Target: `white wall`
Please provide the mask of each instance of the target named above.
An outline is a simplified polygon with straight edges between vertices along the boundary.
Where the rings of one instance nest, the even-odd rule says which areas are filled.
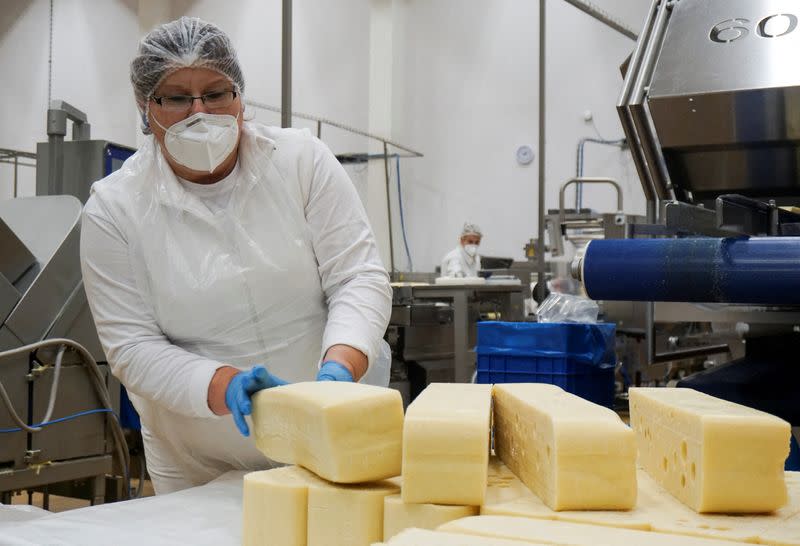
[[[54,3],[52,98],[65,100],[88,114],[94,136],[129,145],[135,144],[135,127],[132,122],[134,109],[128,79],[128,64],[137,39],[135,0],[94,1],[90,0],[61,0]],[[49,35],[49,0],[4,0],[0,12],[0,70],[3,74],[0,113],[0,147],[34,152],[36,143],[47,139],[45,123],[47,106]],[[35,191],[35,171],[30,168],[21,168],[20,195],[33,195]],[[10,167],[0,168],[0,199],[11,197],[12,173]]]
[[[517,165],[514,154],[519,145],[528,144],[538,153],[538,3],[514,0],[472,1],[454,0],[403,0],[395,2],[395,49],[393,137],[425,153],[425,158],[404,160],[401,164],[408,233],[416,270],[433,270],[444,252],[455,245],[462,223],[467,220],[480,224],[486,234],[481,253],[523,258],[522,248],[528,238],[537,236],[537,162],[524,167]],[[595,136],[594,129],[583,121],[584,110],[592,110],[600,132],[608,139],[623,136],[614,107],[622,81],[618,68],[635,44],[564,2],[548,1],[547,68],[547,208],[557,207],[558,186],[575,174],[575,148],[580,137]],[[584,175],[619,178],[625,189],[626,210],[637,212],[645,210],[640,188],[627,152],[588,145]],[[594,2],[620,17],[639,32],[649,0],[607,0]],[[600,210],[614,209],[611,191],[586,190],[584,204]],[[406,266],[400,248],[396,245],[397,266]]]

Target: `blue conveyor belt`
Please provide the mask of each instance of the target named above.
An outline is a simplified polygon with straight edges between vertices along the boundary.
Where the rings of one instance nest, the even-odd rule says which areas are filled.
[[[583,261],[583,280],[588,296],[597,300],[708,302],[761,304],[800,304],[800,237],[760,237],[756,238],[707,238],[596,240],[588,245]]]

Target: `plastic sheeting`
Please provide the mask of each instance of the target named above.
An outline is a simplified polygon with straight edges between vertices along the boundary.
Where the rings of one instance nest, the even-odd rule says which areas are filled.
[[[483,355],[565,358],[600,368],[614,367],[616,360],[614,352],[615,325],[608,323],[587,324],[583,323],[553,323],[497,322],[492,321],[478,323],[478,342],[476,351]]]
[[[242,511],[242,478],[246,472],[236,471],[227,473],[209,484],[166,495],[90,507],[59,513],[50,513],[23,522],[3,520],[6,511],[0,510],[0,546],[109,546],[140,546],[145,543],[149,546],[190,544],[194,545],[237,546],[241,543]]]

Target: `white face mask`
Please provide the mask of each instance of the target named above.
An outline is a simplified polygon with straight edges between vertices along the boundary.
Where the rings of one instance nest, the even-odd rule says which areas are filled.
[[[179,164],[192,170],[212,173],[221,163],[225,161],[237,145],[239,133],[238,116],[210,114],[199,112],[165,129],[156,119],[155,121],[165,131],[164,144],[169,153]]]
[[[473,257],[475,257],[478,251],[478,245],[473,244],[463,245],[464,250],[468,256]]]

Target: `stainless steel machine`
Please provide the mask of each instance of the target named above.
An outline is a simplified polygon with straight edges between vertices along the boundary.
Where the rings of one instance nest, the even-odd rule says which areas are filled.
[[[107,367],[83,289],[79,257],[80,214],[91,183],[114,169],[123,153],[132,154],[132,150],[101,141],[88,140],[89,130],[85,115],[64,102],[54,100],[48,113],[49,142],[37,146],[37,196],[0,201],[0,498],[5,503],[15,490],[37,490],[86,498],[93,503],[128,496],[129,454],[119,421],[120,387]],[[65,142],[67,119],[73,119],[73,141]]]
[[[654,0],[627,69],[618,109],[648,204],[648,223],[632,226],[625,240],[589,242],[585,255],[572,265],[575,276],[581,278],[589,296],[599,300],[644,300],[647,363],[656,362],[655,328],[670,323],[702,323],[741,337],[745,355],[686,378],[679,383],[776,414],[800,426],[800,408],[796,395],[800,369],[796,362],[800,343],[800,215],[794,207],[800,200],[800,67],[795,59],[800,46],[800,4],[791,0]]]
[[[472,382],[475,369],[476,323],[480,320],[522,320],[524,315],[523,292],[528,292],[528,285],[514,282],[493,284],[467,285],[436,285],[434,273],[395,273],[393,277],[393,306],[387,336],[393,355],[391,385],[403,393],[405,402],[410,401],[431,382]],[[530,283],[530,269],[526,277]]]

